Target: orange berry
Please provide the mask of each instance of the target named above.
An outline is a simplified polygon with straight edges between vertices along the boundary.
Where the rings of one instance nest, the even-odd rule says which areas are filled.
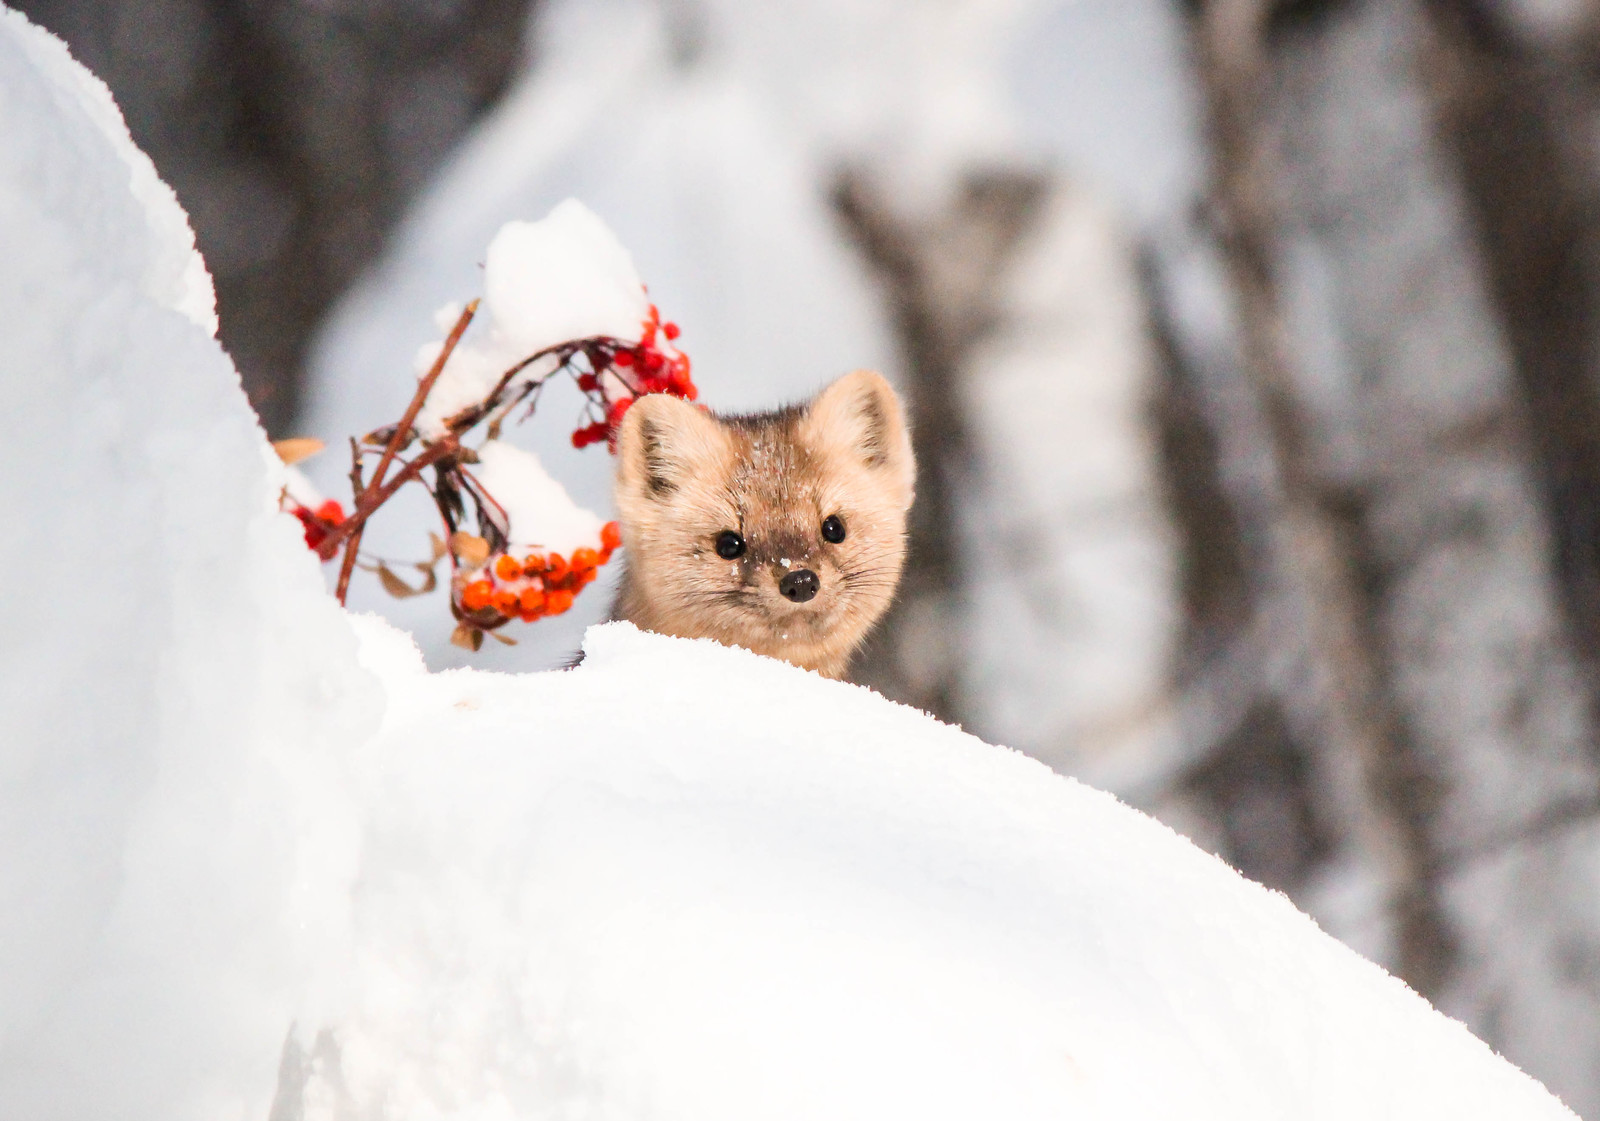
[[[520,601],[516,593],[503,590],[495,593],[492,599],[492,605],[500,614],[508,617],[517,614],[520,610]]]
[[[620,547],[622,542],[620,523],[616,521],[609,521],[601,530],[601,541],[604,548],[608,552]]]
[[[520,576],[522,572],[521,567],[516,560],[508,555],[501,555],[495,562],[494,571],[497,576],[504,580],[512,580]]]
[[[546,614],[553,615],[558,615],[568,610],[572,605],[574,597],[572,591],[558,590],[549,593],[546,600]]]
[[[322,503],[315,512],[315,516],[323,521],[333,525],[339,525],[344,522],[345,516],[342,506],[338,501],[330,499]]]
[[[597,569],[590,567],[582,570],[576,574],[579,582],[580,586],[585,586],[595,580],[598,575]]]
[[[578,571],[595,568],[600,561],[596,551],[587,547],[580,547],[574,551],[571,560],[572,569]]]
[[[547,598],[542,590],[529,587],[520,592],[519,603],[521,610],[525,613],[532,612],[536,613],[543,610]]]
[[[543,573],[546,563],[545,559],[541,554],[531,553],[523,560],[523,574],[532,577]]]
[[[493,586],[487,581],[477,581],[467,585],[463,590],[461,601],[463,607],[470,612],[479,611],[488,606],[493,594]]]
[[[558,583],[565,578],[570,570],[568,563],[560,553],[549,553],[546,563],[545,572],[550,579]]]

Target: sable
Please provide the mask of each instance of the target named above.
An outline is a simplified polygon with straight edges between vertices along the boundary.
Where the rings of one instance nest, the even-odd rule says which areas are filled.
[[[906,553],[906,519],[914,494],[915,465],[902,405],[887,381],[875,372],[858,371],[837,380],[808,404],[758,415],[718,417],[676,398],[656,394],[636,399],[619,427],[615,496],[626,548],[624,577],[613,615],[652,631],[739,646],[836,678],[843,677],[853,653],[892,601]]]

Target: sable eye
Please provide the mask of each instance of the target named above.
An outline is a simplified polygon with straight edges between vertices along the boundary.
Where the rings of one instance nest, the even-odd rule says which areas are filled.
[[[823,539],[828,542],[836,544],[841,542],[845,539],[846,533],[844,523],[837,515],[829,515],[822,523],[821,532]]]
[[[716,537],[715,547],[718,555],[722,558],[728,560],[736,559],[744,554],[746,550],[746,541],[737,531],[725,530]]]

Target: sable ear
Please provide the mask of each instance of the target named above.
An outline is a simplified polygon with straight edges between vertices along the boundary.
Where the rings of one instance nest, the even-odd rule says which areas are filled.
[[[903,488],[908,505],[915,476],[915,463],[903,408],[893,388],[883,376],[873,371],[859,370],[839,378],[822,391],[807,409],[802,424],[802,435],[810,446],[824,450],[827,454],[847,457],[875,472],[882,472]]]
[[[636,399],[623,418],[618,434],[617,488],[620,496],[626,494],[650,500],[664,500],[672,495],[699,470],[712,464],[726,445],[726,438],[719,423],[689,403],[667,394],[649,394]]]

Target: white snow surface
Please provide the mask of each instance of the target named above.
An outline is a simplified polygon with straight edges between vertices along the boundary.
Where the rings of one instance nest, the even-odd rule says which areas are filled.
[[[123,135],[83,104],[83,75],[42,32],[0,13],[0,403],[12,423],[0,507],[0,720],[0,1118],[259,1119],[963,1117],[1569,1118],[1555,1099],[1391,978],[1324,935],[1304,916],[1145,816],[1026,759],[863,691],[733,649],[642,634],[622,624],[591,630],[579,669],[515,677],[467,670],[430,675],[409,639],[376,619],[347,616],[328,596],[295,520],[274,510],[282,477],[224,355],[179,286],[148,283],[190,269],[192,244],[130,176]]]
[[[303,1037],[330,1028],[339,1051],[298,1091],[309,1118],[392,1117],[972,1118],[1562,1117],[1568,1114],[1526,1078],[1390,977],[1327,937],[1283,898],[1248,882],[1157,823],[1102,794],[871,693],[729,648],[650,635],[618,623],[590,630],[578,670],[519,676],[460,671],[431,675],[404,636],[372,617],[360,621],[363,664],[384,682],[390,699],[380,734],[362,753],[364,825],[348,967],[321,1020],[302,1020]]]

